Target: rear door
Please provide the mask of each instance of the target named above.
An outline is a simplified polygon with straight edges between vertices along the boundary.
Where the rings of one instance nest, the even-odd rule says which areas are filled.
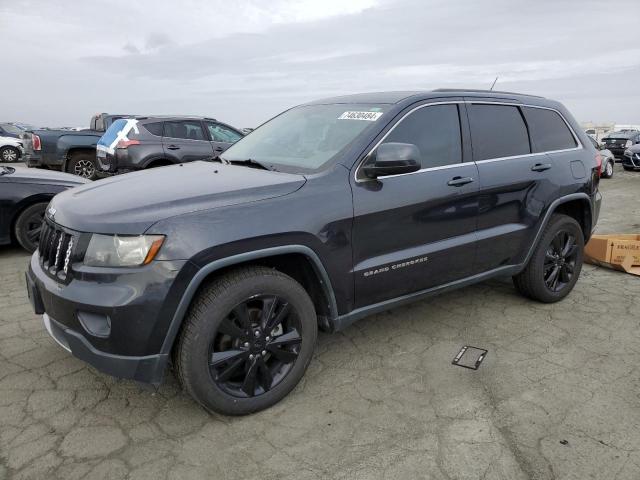
[[[163,148],[166,158],[175,163],[180,163],[193,161],[210,159],[214,156],[213,152],[213,148],[206,135],[201,121],[197,120],[182,120],[180,121],[165,121],[164,126]]]
[[[544,153],[551,150],[554,139],[548,139],[546,143],[541,140],[545,135],[556,132],[555,123],[550,129],[544,124],[550,119],[540,116],[540,112],[556,115],[556,119],[565,124],[555,111],[517,105],[470,100],[467,104],[467,112],[470,126],[473,154],[479,173],[478,247],[474,273],[486,272],[503,266],[521,263],[524,259],[539,227],[541,218],[552,199],[557,197],[560,186],[556,182],[568,169],[568,163],[558,165],[556,156]],[[538,135],[538,141],[533,140],[533,135]]]
[[[415,173],[382,177],[372,180],[363,178],[357,171],[353,182],[354,223],[353,228],[354,284],[357,308],[448,283],[468,276],[472,268],[475,251],[475,233],[478,208],[477,189],[477,170],[474,162],[465,162],[468,152],[466,137],[466,122],[461,122],[459,101],[443,104],[420,106],[404,116],[380,142],[414,143],[421,152],[421,169]]]
[[[205,121],[205,123],[215,155],[220,154],[241,138],[243,135],[239,132],[221,123],[209,121]]]

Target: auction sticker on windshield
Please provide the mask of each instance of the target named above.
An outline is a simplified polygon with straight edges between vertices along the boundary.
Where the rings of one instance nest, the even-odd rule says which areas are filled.
[[[382,112],[360,111],[346,111],[337,119],[348,120],[358,120],[371,121],[375,121],[383,114]]]

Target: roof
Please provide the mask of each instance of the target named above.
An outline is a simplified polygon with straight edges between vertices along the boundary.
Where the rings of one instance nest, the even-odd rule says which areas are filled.
[[[134,118],[141,120],[151,119],[166,120],[207,120],[216,121],[216,119],[212,117],[199,116],[191,115],[147,115],[143,116],[134,116]]]
[[[503,99],[507,97],[514,99],[520,98],[529,100],[532,98],[543,99],[544,97],[526,94],[512,92],[470,89],[444,89],[439,89],[419,91],[400,91],[378,92],[362,93],[333,97],[310,102],[308,104],[349,103],[363,103],[392,104],[398,103],[409,98],[417,100],[431,98],[441,96],[476,96],[499,98]]]

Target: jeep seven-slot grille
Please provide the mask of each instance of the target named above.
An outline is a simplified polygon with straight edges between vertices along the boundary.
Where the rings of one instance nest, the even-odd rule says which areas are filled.
[[[44,220],[39,241],[39,258],[42,268],[51,276],[59,280],[64,281],[68,279],[71,269],[71,265],[73,258],[75,244],[77,243],[77,237],[57,226],[51,224],[46,220]]]

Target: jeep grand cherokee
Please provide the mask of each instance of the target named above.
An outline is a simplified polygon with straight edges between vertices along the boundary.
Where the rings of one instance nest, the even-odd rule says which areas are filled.
[[[318,327],[334,332],[365,316],[410,301],[500,275],[512,275],[516,289],[537,302],[557,302],[571,292],[580,274],[584,245],[596,224],[601,198],[598,187],[601,157],[562,104],[538,97],[499,92],[437,90],[426,92],[360,94],[314,102],[287,110],[229,148],[216,163],[201,161],[115,177],[59,194],[51,202],[38,249],[32,257],[27,277],[29,296],[52,338],[73,354],[110,375],[159,384],[171,359],[183,388],[207,409],[227,414],[245,414],[269,407],[287,395],[301,379],[312,357]]]

